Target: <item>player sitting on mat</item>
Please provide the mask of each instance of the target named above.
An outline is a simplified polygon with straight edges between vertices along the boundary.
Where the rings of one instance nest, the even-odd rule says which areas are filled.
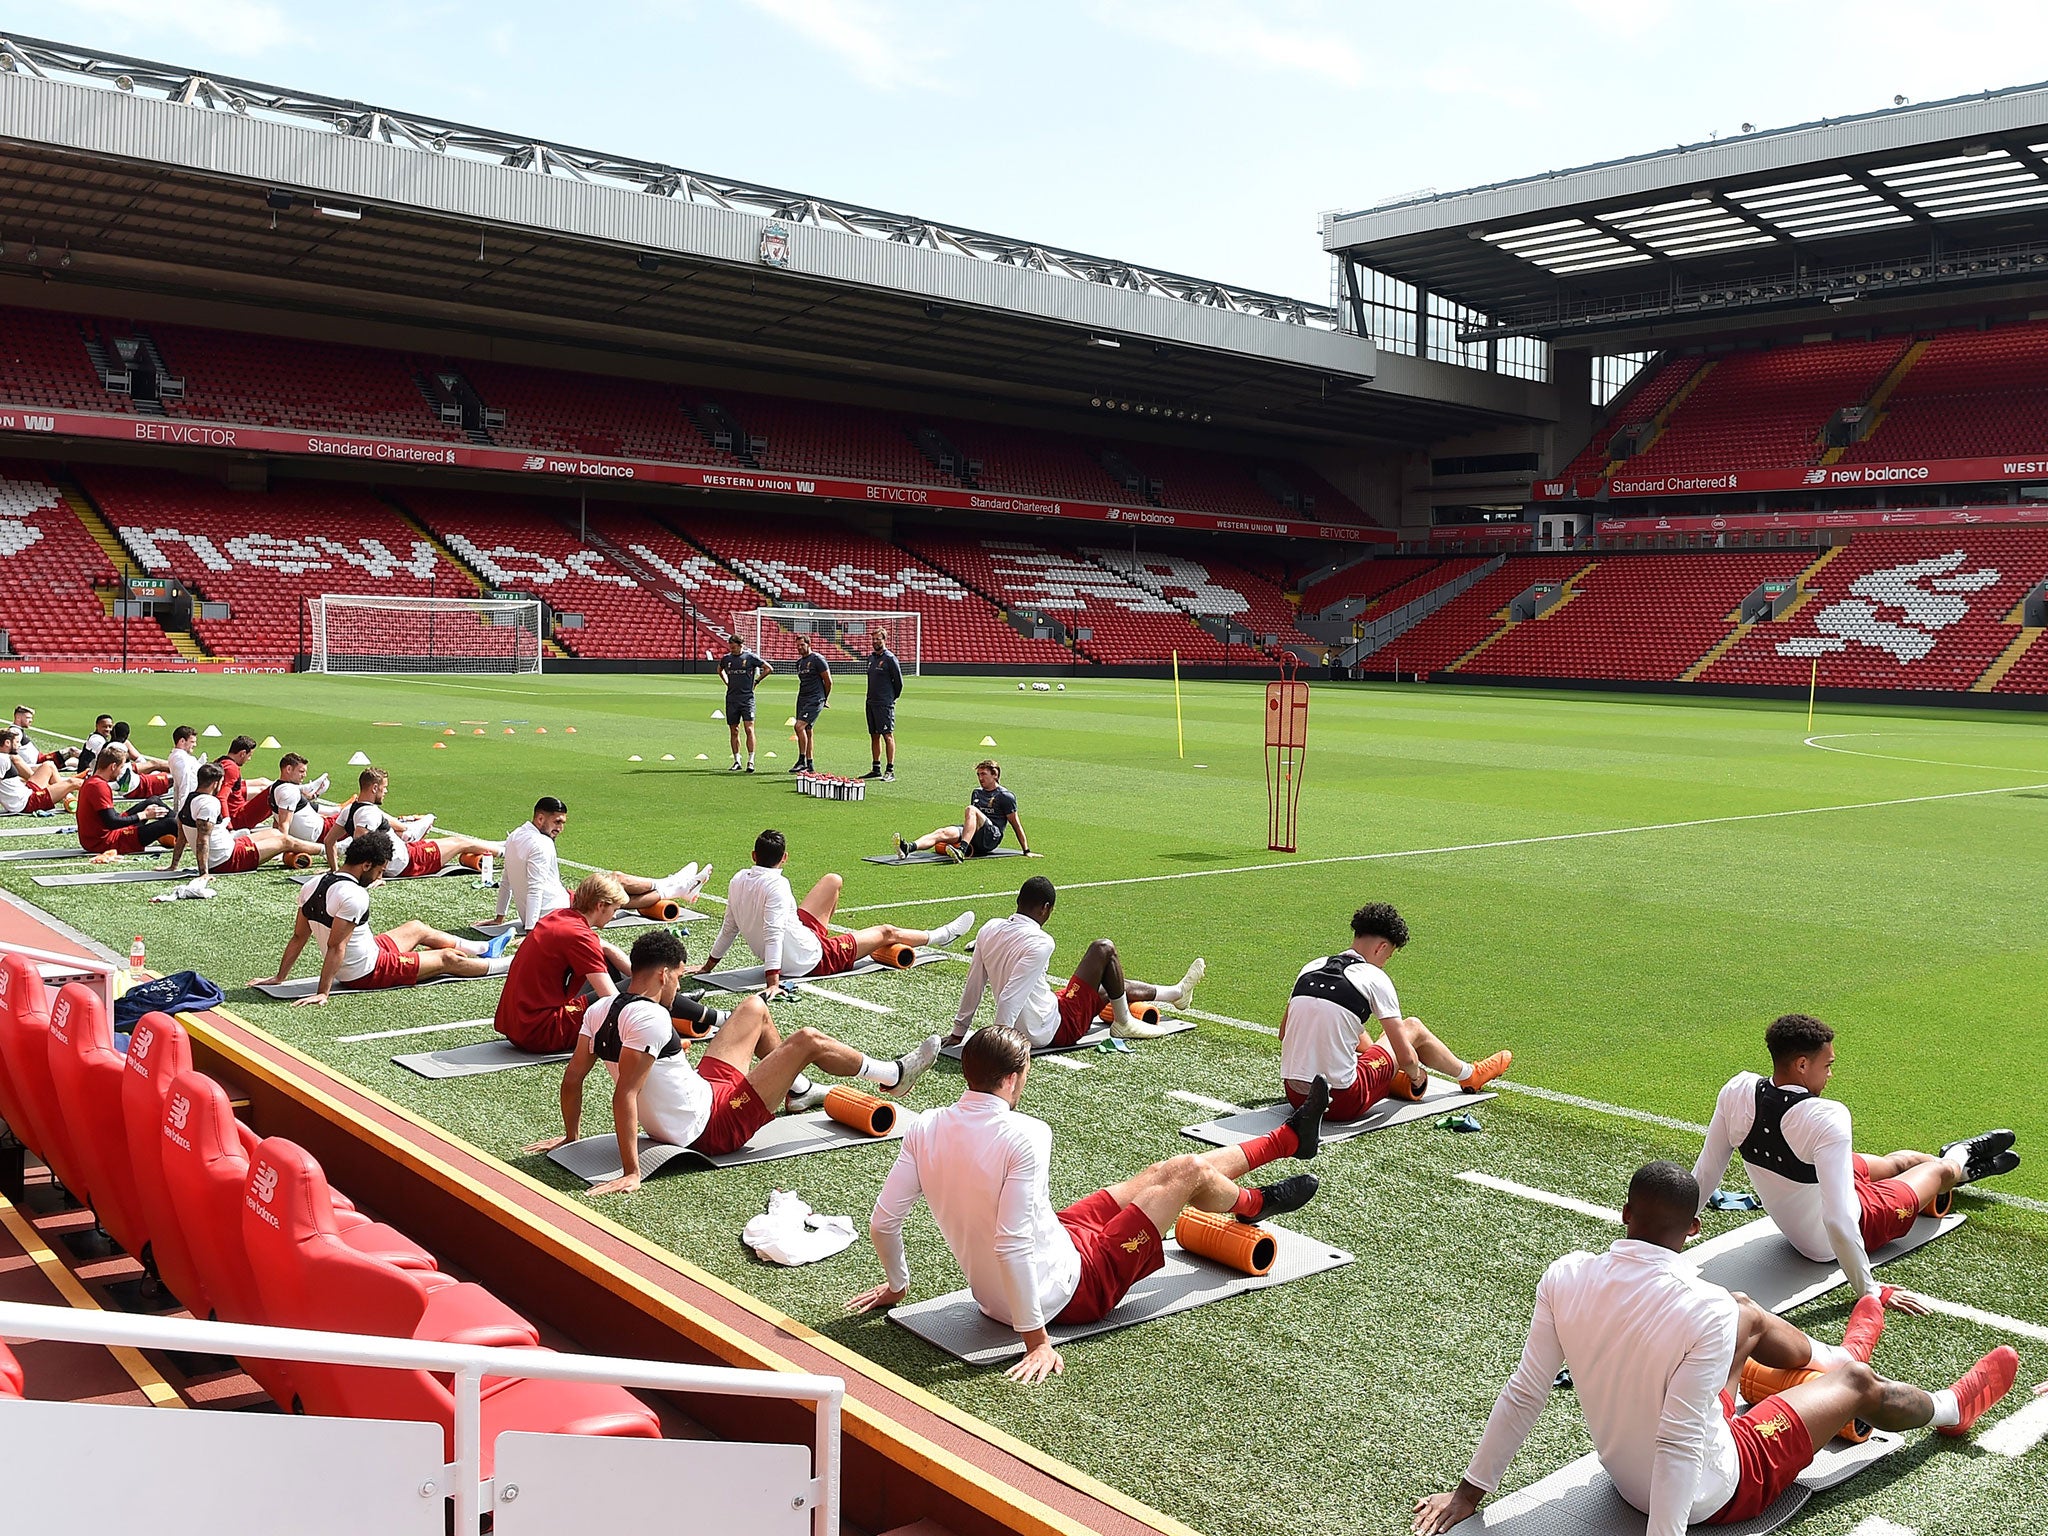
[[[1108,938],[1089,944],[1062,990],[1053,992],[1047,974],[1055,943],[1046,929],[1056,904],[1056,889],[1048,877],[1032,876],[1020,887],[1015,914],[991,920],[980,929],[949,1045],[961,1044],[986,991],[995,993],[995,1025],[1025,1032],[1036,1050],[1071,1046],[1095,1026],[1105,1005],[1111,1010],[1111,1033],[1118,1038],[1143,1038],[1168,1033],[1165,1027],[1133,1018],[1128,1004],[1153,1002],[1167,1006],[1186,1006],[1205,972],[1205,961],[1195,958],[1179,984],[1161,987],[1125,978],[1116,945]]]
[[[1500,1394],[1459,1488],[1418,1501],[1412,1529],[1425,1536],[1450,1531],[1497,1485],[1550,1399],[1559,1368],[1567,1368],[1595,1450],[1620,1496],[1649,1516],[1647,1536],[1682,1536],[1689,1523],[1722,1524],[1750,1519],[1772,1506],[1825,1444],[1857,1420],[1890,1432],[1930,1425],[1959,1436],[2012,1387],[2019,1357],[2008,1345],[1990,1352],[1949,1389],[1934,1393],[1879,1377],[1867,1364],[1885,1321],[1880,1303],[1866,1296],[1852,1312],[1842,1346],[1828,1346],[1747,1300],[1702,1280],[1681,1252],[1698,1229],[1699,1188],[1683,1167],[1655,1161],[1635,1173],[1623,1211],[1626,1234],[1601,1255],[1575,1251],[1550,1265],[1537,1287],[1534,1313],[1521,1362]],[[1738,1417],[1735,1397],[1751,1364],[1801,1374],[1799,1383],[1769,1392]]]
[[[169,796],[172,786],[168,761],[148,757],[131,742],[131,727],[127,721],[115,721],[108,737],[108,744],[123,748],[127,761],[123,774],[113,782],[117,796],[141,796],[154,800]]]
[[[54,761],[31,762],[18,751],[21,744],[14,726],[0,726],[0,815],[33,815],[50,813],[68,801],[83,781],[77,777],[61,775]]]
[[[808,1027],[781,1039],[762,999],[750,996],[726,1017],[675,995],[688,966],[684,942],[669,928],[642,932],[633,944],[627,992],[599,999],[586,1010],[560,1087],[564,1135],[528,1145],[528,1152],[548,1152],[579,1137],[584,1085],[594,1062],[601,1059],[614,1079],[613,1116],[623,1172],[589,1191],[594,1196],[630,1191],[641,1184],[636,1137],[642,1129],[655,1141],[720,1156],[737,1151],[774,1118],[778,1104],[794,1111],[815,1107],[825,1096],[804,1074],[809,1067],[834,1077],[866,1079],[893,1096],[903,1094],[938,1056],[938,1036],[929,1036],[895,1061],[882,1062]],[[695,1068],[671,1014],[679,1007],[695,1010],[692,1019],[718,1028]]]
[[[741,935],[765,969],[765,996],[778,996],[782,980],[837,974],[887,946],[947,947],[970,929],[974,915],[971,909],[930,933],[885,924],[834,934],[828,928],[842,891],[842,877],[836,873],[823,874],[799,905],[783,869],[787,859],[786,839],[780,832],[769,828],[756,837],[752,865],[735,873],[729,882],[726,915],[705,961],[695,968],[696,973],[715,971],[736,937]]]
[[[288,867],[306,868],[321,851],[318,845],[265,826],[238,833],[231,826],[218,796],[223,777],[219,764],[208,762],[198,767],[195,790],[175,813],[175,841],[168,869],[176,870],[188,846],[193,850],[200,875],[251,872],[271,858],[280,858]]]
[[[561,879],[556,843],[569,818],[567,803],[554,796],[542,796],[535,804],[530,820],[506,835],[497,909],[499,921],[511,910],[521,931],[530,931],[547,915],[570,905],[570,896]],[[669,909],[673,903],[695,904],[712,872],[712,865],[691,863],[667,877],[653,879],[612,872],[624,890],[627,909],[659,918],[673,915]],[[624,953],[610,947],[607,955],[623,976],[627,963]]]
[[[244,770],[257,745],[253,737],[244,734],[233,737],[227,750],[216,759],[223,772],[221,799],[232,824],[239,825],[237,820],[251,795],[268,787],[266,779],[245,779]]]
[[[1020,853],[1030,855],[1027,835],[1018,815],[1016,795],[1000,784],[1000,763],[993,759],[984,759],[976,765],[978,787],[971,792],[960,825],[938,828],[910,842],[898,834],[895,840],[899,857],[907,858],[914,852],[935,849],[952,862],[993,854],[1002,844],[1006,828],[1015,828]]]
[[[1026,1345],[1025,1357],[1007,1371],[1010,1378],[1030,1385],[1063,1370],[1063,1358],[1049,1341],[1047,1322],[1082,1324],[1100,1320],[1163,1262],[1162,1241],[1186,1207],[1235,1215],[1249,1224],[1306,1206],[1319,1187],[1314,1175],[1298,1174],[1263,1188],[1239,1188],[1237,1181],[1273,1160],[1316,1157],[1327,1086],[1318,1083],[1308,1102],[1269,1135],[1208,1153],[1178,1155],[1055,1212],[1049,1199],[1050,1126],[1017,1110],[1031,1065],[1031,1041],[1015,1028],[990,1027],[969,1038],[960,1058],[967,1089],[955,1105],[909,1117],[901,1149],[874,1207],[870,1234],[886,1275],[884,1283],[848,1301],[852,1312],[896,1306],[907,1298],[911,1282],[901,1228],[922,1194],[982,1313],[1015,1329]]]
[[[93,728],[80,747],[74,770],[80,776],[90,773],[99,753],[111,738],[114,722],[110,715],[102,714],[95,718]]]
[[[502,845],[447,832],[429,839],[433,815],[395,818],[383,806],[390,776],[384,769],[370,767],[360,772],[358,791],[325,826],[322,837],[330,870],[339,868],[339,849],[355,836],[388,828],[393,834],[394,856],[383,878],[439,876],[450,859],[476,869],[484,856],[502,853]]]
[[[81,847],[95,856],[111,853],[137,855],[163,838],[175,838],[175,824],[164,805],[148,803],[130,811],[114,810],[114,784],[125,768],[125,750],[116,744],[104,744],[95,755],[93,767],[79,788],[76,805],[76,833]]]
[[[320,841],[325,831],[325,823],[317,808],[318,798],[328,786],[327,775],[308,783],[308,760],[298,753],[286,753],[280,758],[277,778],[246,798],[240,811],[230,817],[237,830],[246,830],[265,824],[312,841]]]
[[[1459,1059],[1416,1018],[1401,1015],[1396,992],[1384,968],[1409,939],[1409,929],[1399,913],[1387,903],[1369,903],[1352,914],[1353,944],[1347,950],[1302,967],[1281,1020],[1282,1076],[1289,1101],[1300,1104],[1315,1077],[1327,1079],[1332,1093],[1328,1117],[1333,1122],[1357,1121],[1385,1096],[1419,1100],[1427,1088],[1429,1068],[1454,1079],[1466,1092],[1478,1092],[1509,1068],[1513,1054],[1504,1049],[1473,1065]],[[1370,1026],[1376,1019],[1384,1035],[1378,1043],[1369,1039]]]
[[[1710,1196],[1738,1150],[1764,1208],[1785,1238],[1809,1260],[1839,1263],[1856,1298],[1876,1292],[1869,1255],[1910,1231],[1920,1213],[1946,1214],[1956,1185],[2010,1172],[2020,1165],[2012,1130],[1993,1130],[1944,1146],[1940,1155],[1908,1150],[1870,1159],[1854,1152],[1850,1111],[1842,1102],[1822,1097],[1836,1057],[1833,1028],[1807,1015],[1788,1014],[1774,1021],[1764,1033],[1774,1070],[1769,1080],[1754,1072],[1739,1073],[1722,1088],[1693,1176]],[[1913,1313],[1924,1310],[1909,1293],[1886,1288],[1891,1306]]]
[[[444,976],[473,977],[507,973],[512,962],[504,957],[505,935],[486,942],[461,939],[414,920],[374,936],[369,924],[369,887],[380,879],[393,855],[395,840],[386,830],[357,835],[346,847],[343,866],[309,882],[300,889],[294,927],[274,976],[256,979],[255,986],[283,985],[310,938],[320,941],[321,969],[316,992],[294,1000],[294,1005],[324,1005],[335,986],[361,990],[412,986]]]

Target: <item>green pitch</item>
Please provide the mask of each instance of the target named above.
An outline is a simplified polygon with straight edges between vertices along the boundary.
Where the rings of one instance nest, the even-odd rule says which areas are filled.
[[[729,872],[764,825],[790,835],[794,883],[842,870],[851,921],[940,922],[965,906],[997,915],[1029,872],[1060,883],[1058,966],[1102,933],[1117,938],[1132,974],[1171,981],[1197,952],[1209,960],[1197,1033],[1034,1070],[1025,1106],[1055,1125],[1054,1199],[1064,1201],[1192,1144],[1177,1129],[1209,1115],[1172,1092],[1249,1105],[1276,1092],[1278,1016],[1296,968],[1348,942],[1347,914],[1366,899],[1398,903],[1415,935],[1392,969],[1405,1005],[1468,1056],[1512,1046],[1515,1084],[1594,1105],[1512,1090],[1478,1108],[1479,1136],[1411,1126],[1330,1149],[1315,1165],[1324,1193],[1291,1224],[1359,1255],[1339,1272],[1074,1345],[1063,1378],[1031,1393],[942,1357],[882,1319],[844,1317],[840,1302],[879,1277],[865,1244],[819,1266],[785,1271],[754,1262],[737,1235],[779,1182],[823,1210],[865,1217],[891,1156],[879,1147],[653,1184],[607,1212],[988,1421],[1211,1533],[1394,1532],[1416,1496],[1453,1483],[1520,1348],[1533,1285],[1551,1257],[1616,1235],[1604,1221],[1456,1180],[1469,1169],[1610,1207],[1641,1160],[1693,1157],[1700,1123],[1728,1074],[1761,1062],[1761,1029],[1777,1012],[1811,1011],[1842,1031],[1837,1084],[1868,1150],[1930,1145],[1993,1125],[2013,1126],[2030,1161],[1990,1201],[1964,1194],[1967,1228],[1886,1270],[1886,1279],[2008,1321],[1894,1317],[1876,1362],[1890,1374],[1938,1387],[2001,1341],[2023,1352],[2022,1391],[2048,1374],[2048,1105],[2037,1084],[2048,1043],[2038,996],[2048,944],[2048,741],[2034,717],[1958,711],[1824,710],[1809,746],[1803,710],[1762,704],[1453,689],[1317,688],[1297,856],[1269,854],[1257,686],[1194,684],[1185,691],[1186,757],[1177,756],[1170,684],[1081,680],[1054,694],[1018,693],[1014,680],[914,679],[902,704],[900,778],[853,805],[793,793],[786,679],[764,693],[761,773],[730,775],[711,679],[390,680],[19,678],[44,727],[81,731],[96,709],[276,736],[347,786],[357,748],[394,774],[390,803],[475,835],[502,836],[544,792],[571,802],[564,859],[655,874],[707,857]],[[201,967],[253,1021],[542,1179],[568,1182],[518,1147],[554,1129],[556,1074],[545,1067],[435,1085],[390,1065],[390,1054],[484,1039],[485,1029],[349,1043],[340,1037],[487,1015],[489,983],[288,1009],[244,989],[276,963],[293,889],[274,873],[225,879],[215,902],[149,906],[149,887],[41,890],[13,863],[0,881],[117,948],[143,933],[153,968]],[[1874,1515],[1927,1536],[2032,1528],[2041,1522],[2042,1448],[2015,1459],[1922,1436],[1879,1469],[1814,1502],[1794,1530],[1836,1536]],[[898,869],[859,862],[891,840],[954,819],[980,756],[1001,758],[1040,861]],[[830,984],[886,1013],[818,996],[778,1011],[883,1055],[951,1022],[963,965]],[[386,886],[374,902],[378,927],[419,915],[450,928],[489,915],[493,896],[452,878]],[[1556,1402],[1509,1476],[1523,1484],[1587,1449],[1570,1400]],[[867,765],[855,679],[820,727],[820,763],[852,774]],[[961,1283],[937,1233],[919,1220],[910,1247],[920,1296]],[[1840,1337],[1840,1293],[1798,1319],[1821,1337]],[[943,1062],[912,1095],[934,1106],[960,1088]],[[608,1122],[593,1088],[584,1129]]]

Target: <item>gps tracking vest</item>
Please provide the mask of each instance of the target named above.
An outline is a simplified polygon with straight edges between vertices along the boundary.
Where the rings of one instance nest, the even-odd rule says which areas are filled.
[[[345,871],[332,871],[321,876],[301,908],[310,923],[330,928],[334,920],[328,906],[328,899],[335,884],[344,881],[360,885],[360,881]],[[362,923],[368,924],[367,909]]]
[[[661,1009],[666,1017],[669,1011],[653,998],[628,992],[616,995],[594,1035],[592,1045],[594,1054],[600,1059],[615,1065],[620,1061],[623,1046],[617,1019],[622,1010],[634,1002],[644,1002]],[[686,1045],[670,1018],[670,1039],[656,1055],[656,1060],[664,1060],[682,1053]]]
[[[1361,963],[1356,953],[1347,953],[1325,958],[1316,968],[1298,976],[1290,995],[1294,997],[1308,997],[1328,1002],[1353,1014],[1362,1022],[1375,1016],[1373,1004],[1350,980],[1347,973],[1350,966]]]
[[[1739,1149],[1746,1163],[1771,1172],[1791,1182],[1817,1185],[1818,1174],[1814,1166],[1798,1158],[1785,1139],[1782,1127],[1783,1116],[1795,1105],[1812,1097],[1804,1091],[1781,1088],[1766,1079],[1757,1083],[1755,1111],[1752,1128]]]

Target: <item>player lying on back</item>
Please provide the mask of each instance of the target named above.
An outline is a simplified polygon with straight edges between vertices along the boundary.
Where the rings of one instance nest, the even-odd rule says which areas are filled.
[[[783,980],[841,973],[884,946],[947,947],[970,929],[974,915],[970,909],[933,932],[883,924],[834,934],[829,928],[844,882],[838,873],[824,873],[799,905],[784,870],[788,855],[786,840],[781,832],[769,828],[756,837],[752,865],[735,873],[729,883],[725,919],[698,974],[716,970],[736,937],[742,937],[766,970],[765,996],[778,996]]]
[[[622,1176],[591,1189],[593,1197],[639,1188],[638,1135],[719,1157],[738,1150],[774,1118],[778,1104],[794,1112],[815,1107],[825,1096],[805,1075],[810,1068],[832,1077],[865,1079],[891,1095],[903,1094],[938,1056],[938,1037],[930,1035],[896,1060],[882,1062],[808,1027],[782,1040],[762,999],[750,996],[727,1016],[675,995],[688,966],[684,943],[672,929],[643,931],[633,944],[627,992],[599,999],[586,1009],[560,1091],[565,1134],[529,1145],[529,1152],[548,1152],[579,1136],[584,1085],[594,1063],[602,1060],[613,1079],[612,1116],[621,1158]],[[696,1067],[689,1061],[687,1040],[674,1021],[678,1004],[696,1010],[689,1022],[717,1029]]]
[[[280,758],[277,777],[265,786],[247,796],[240,811],[231,815],[232,824],[239,830],[247,830],[266,823],[283,832],[312,841],[322,841],[326,827],[318,808],[319,797],[328,786],[327,774],[308,783],[309,762],[303,755],[287,752]]]
[[[1878,1291],[1868,1255],[1908,1232],[1922,1212],[1945,1213],[1955,1186],[2012,1171],[2020,1165],[2011,1130],[1995,1130],[1946,1145],[1939,1156],[1910,1150],[1870,1159],[1854,1152],[1848,1106],[1822,1097],[1835,1061],[1834,1030],[1819,1019],[1790,1013],[1774,1021],[1764,1035],[1774,1070],[1769,1080],[1754,1072],[1739,1073],[1722,1088],[1693,1176],[1709,1197],[1738,1150],[1767,1213],[1786,1239],[1811,1261],[1839,1263],[1854,1295],[1860,1298]],[[1886,1288],[1889,1304],[1907,1312],[1924,1310],[1909,1293]]]
[[[1163,987],[1126,979],[1115,943],[1106,937],[1089,944],[1064,987],[1055,994],[1047,975],[1055,944],[1047,929],[1058,896],[1052,882],[1044,876],[1033,876],[1020,887],[1014,915],[989,920],[979,931],[949,1045],[962,1043],[985,992],[995,993],[995,1026],[1019,1029],[1038,1050],[1072,1045],[1095,1025],[1105,1004],[1111,1009],[1111,1033],[1118,1038],[1140,1038],[1167,1033],[1163,1026],[1147,1024],[1131,1016],[1128,1004],[1154,1002],[1166,1006],[1185,1006],[1205,973],[1205,961],[1195,958],[1180,983]]]
[[[38,814],[50,812],[68,800],[82,782],[79,778],[61,775],[54,761],[32,762],[20,752],[20,739],[14,726],[0,726],[0,815]]]
[[[266,826],[238,833],[230,824],[218,795],[223,777],[219,764],[209,762],[198,767],[195,790],[175,813],[176,842],[168,869],[176,869],[188,847],[193,850],[200,875],[251,872],[271,858],[280,858],[292,867],[307,867],[320,852],[319,846]]]
[[[1510,1067],[1513,1053],[1504,1049],[1473,1065],[1457,1057],[1415,1017],[1404,1017],[1385,967],[1410,938],[1408,926],[1392,905],[1372,902],[1353,913],[1353,943],[1349,949],[1306,965],[1298,975],[1281,1022],[1282,1075],[1289,1100],[1301,1103],[1312,1081],[1320,1076],[1331,1084],[1330,1121],[1357,1121],[1383,1098],[1419,1099],[1427,1088],[1429,1068],[1453,1079],[1466,1092],[1478,1092]],[[1384,1035],[1377,1043],[1369,1037],[1375,1020]]]
[[[1003,841],[1006,829],[1014,827],[1021,853],[1030,854],[1027,836],[1019,818],[1016,796],[1000,783],[1001,766],[995,759],[983,759],[976,767],[978,785],[971,793],[960,824],[938,828],[912,841],[898,835],[895,840],[899,856],[906,858],[915,851],[936,849],[954,862],[994,853]]]
[[[317,938],[322,963],[316,992],[294,1000],[294,1006],[326,1004],[333,988],[378,989],[412,986],[444,976],[473,977],[507,973],[512,962],[503,956],[507,939],[502,935],[488,943],[459,939],[414,919],[382,934],[372,934],[369,887],[380,881],[394,853],[395,840],[387,830],[357,835],[345,848],[343,866],[307,883],[300,889],[294,927],[274,976],[256,979],[255,986],[285,983],[306,943]]]
[[[78,790],[76,805],[76,833],[81,847],[90,854],[140,854],[163,839],[175,839],[176,825],[165,806],[151,802],[125,811],[115,809],[115,784],[126,769],[125,748],[108,742],[95,753],[93,766]]]
[[[1724,1524],[1751,1519],[1770,1507],[1830,1440],[1857,1420],[1893,1432],[1931,1425],[1948,1435],[1961,1435],[2010,1390],[2019,1364],[2016,1352],[2004,1345],[1984,1357],[1950,1388],[1934,1393],[1879,1377],[1867,1363],[1883,1329],[1883,1308],[1871,1297],[1857,1303],[1841,1346],[1828,1346],[1743,1298],[1702,1280],[1681,1253],[1698,1226],[1699,1188],[1684,1168],[1660,1161],[1637,1170],[1622,1213],[1626,1234],[1601,1255],[1573,1252],[1550,1265],[1539,1284],[1525,1352],[1491,1412],[1485,1433],[1457,1489],[1418,1501],[1412,1530],[1437,1536],[1466,1519],[1497,1485],[1546,1406],[1560,1367],[1570,1369],[1574,1392],[1601,1464],[1626,1502],[1648,1515],[1647,1536],[1682,1536],[1689,1524]],[[1736,1394],[1751,1363],[1804,1378],[1736,1413]]]
[[[536,801],[530,820],[506,834],[496,915],[502,921],[510,910],[521,931],[530,931],[548,914],[569,907],[571,898],[560,874],[557,843],[570,815],[565,801],[550,795]],[[712,865],[691,863],[669,876],[656,879],[612,872],[626,895],[626,910],[660,917],[671,903],[695,904],[712,873]],[[624,953],[607,944],[607,957],[623,976],[628,964]]]
[[[389,780],[387,771],[370,766],[360,773],[358,790],[325,826],[322,838],[330,871],[339,867],[338,850],[356,835],[388,828],[393,834],[394,856],[383,878],[438,876],[451,859],[475,868],[485,854],[498,855],[503,846],[458,834],[444,833],[429,839],[433,815],[396,818],[383,808]]]
[[[1050,1341],[1046,1324],[1097,1322],[1163,1262],[1162,1241],[1188,1206],[1253,1222],[1303,1208],[1319,1189],[1314,1175],[1299,1174],[1262,1188],[1239,1188],[1237,1181],[1273,1160],[1316,1157],[1326,1085],[1317,1084],[1309,1101],[1271,1134],[1236,1146],[1170,1158],[1056,1212],[1048,1196],[1052,1128],[1018,1109],[1031,1065],[1031,1041],[1015,1028],[990,1027],[969,1037],[960,1058],[967,1089],[956,1104],[909,1118],[901,1149],[873,1210],[870,1234],[886,1275],[884,1283],[848,1301],[852,1312],[897,1306],[908,1297],[911,1279],[901,1229],[921,1195],[984,1314],[1015,1329],[1026,1345],[1026,1354],[1006,1374],[1028,1385],[1063,1371],[1063,1357]]]

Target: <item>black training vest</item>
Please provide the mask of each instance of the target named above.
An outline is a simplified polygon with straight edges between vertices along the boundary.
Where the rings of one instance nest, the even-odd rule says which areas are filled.
[[[1290,995],[1294,997],[1310,997],[1330,1002],[1352,1013],[1362,1022],[1375,1016],[1373,1004],[1351,981],[1346,973],[1351,965],[1362,963],[1354,952],[1326,957],[1316,968],[1305,972],[1298,977]]]
[[[358,812],[367,809],[377,809],[381,811],[381,806],[374,806],[368,802],[351,802],[342,814],[338,823],[340,836],[351,839],[356,835],[356,817]],[[388,830],[390,819],[387,815],[386,822],[388,826],[377,830]]]
[[[619,1013],[633,1002],[647,1002],[657,1007],[662,1007],[656,999],[628,992],[616,995],[592,1041],[594,1055],[608,1063],[617,1064],[621,1057],[623,1045],[617,1021]],[[668,1059],[683,1052],[685,1048],[683,1039],[671,1020],[671,1033],[668,1042],[656,1055],[657,1060]]]
[[[301,909],[309,922],[331,927],[334,920],[328,905],[328,898],[334,886],[343,881],[360,885],[359,881],[345,871],[332,871],[322,875],[316,882],[312,892],[307,898]],[[360,924],[368,925],[367,908]]]
[[[1747,1165],[1764,1169],[1795,1183],[1818,1184],[1818,1174],[1814,1166],[1799,1159],[1784,1138],[1782,1120],[1792,1107],[1811,1098],[1806,1092],[1781,1088],[1769,1081],[1760,1079],[1757,1085],[1753,1126],[1739,1149]]]

